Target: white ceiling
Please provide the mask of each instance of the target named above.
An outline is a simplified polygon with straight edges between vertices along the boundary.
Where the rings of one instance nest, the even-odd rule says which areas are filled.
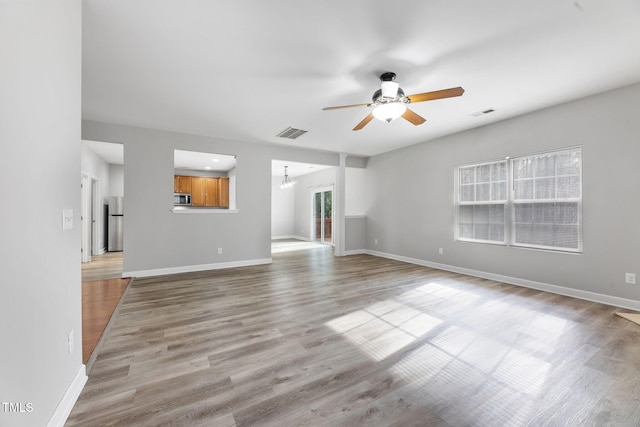
[[[122,144],[114,143],[108,143],[97,141],[82,140],[82,145],[89,149],[95,153],[109,164],[122,165],[124,161],[124,152]]]
[[[496,0],[395,0],[348,0],[307,1],[291,0],[217,2],[208,0],[83,0],[83,119],[199,134],[250,142],[275,143],[361,155],[374,155],[640,81],[640,0],[544,0],[532,1]],[[458,86],[467,90],[462,97],[414,104],[410,107],[428,121],[416,127],[401,118],[388,124],[375,120],[358,132],[350,130],[370,112],[368,107],[323,112],[322,107],[370,102],[372,93],[379,88],[379,73],[394,71],[406,95]],[[310,131],[296,140],[277,139],[276,135],[289,126]],[[473,113],[494,108],[491,114],[474,117]]]

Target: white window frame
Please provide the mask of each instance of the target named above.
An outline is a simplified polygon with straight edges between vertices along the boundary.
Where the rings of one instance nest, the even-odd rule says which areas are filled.
[[[545,250],[557,252],[583,253],[582,210],[583,155],[581,146],[566,148],[519,156],[498,160],[456,166],[454,183],[455,187],[454,220],[454,237],[456,241],[479,243]],[[504,203],[504,242],[471,238],[461,236],[459,212],[462,205],[477,205],[502,204],[502,202],[482,201],[467,202],[461,200],[462,185],[460,175],[462,169],[493,164],[506,162],[507,174],[507,199]],[[579,184],[579,197],[556,197],[548,199],[523,199],[515,200],[515,191],[514,162],[523,159],[574,152],[579,151],[580,159]],[[516,242],[516,206],[526,204],[543,204],[545,203],[568,203],[576,205],[577,213],[577,247],[573,248]],[[560,177],[555,171],[553,176],[556,181]]]
[[[497,245],[504,245],[507,243],[508,231],[505,227],[506,223],[507,208],[509,189],[509,173],[507,160],[499,160],[458,166],[455,171],[456,198],[455,215],[455,239],[461,241],[485,243]],[[501,163],[505,163],[506,170],[505,183],[506,181],[505,196],[505,200],[461,201],[461,191],[463,184],[460,180],[460,174],[462,169],[473,168],[477,170],[478,167],[487,166]],[[501,205],[504,206],[504,211],[502,223],[503,229],[503,241],[462,237],[460,231],[460,206],[493,206],[497,206]],[[492,181],[481,182],[490,186],[490,194],[492,193],[491,184],[498,181]],[[477,182],[474,178],[474,190],[477,190]]]

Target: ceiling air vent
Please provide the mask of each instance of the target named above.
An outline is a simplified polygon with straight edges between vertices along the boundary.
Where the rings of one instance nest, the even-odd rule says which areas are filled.
[[[290,127],[289,127],[283,131],[276,136],[278,137],[290,139],[295,139],[308,132],[309,131],[294,128]]]

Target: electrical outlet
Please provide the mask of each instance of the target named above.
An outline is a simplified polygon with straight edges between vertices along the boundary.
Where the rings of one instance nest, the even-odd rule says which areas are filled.
[[[217,252],[219,255],[223,253],[223,252],[222,248],[218,248],[218,251]]]
[[[625,283],[630,284],[636,284],[636,274],[634,273],[625,273]]]
[[[374,244],[377,245],[378,244],[378,240],[376,237],[374,240]]]
[[[68,338],[68,353],[71,354],[73,353],[75,345],[74,340],[74,332],[72,329],[69,333]]]
[[[439,248],[438,251],[439,254],[442,255],[444,254],[444,250],[443,248]]]

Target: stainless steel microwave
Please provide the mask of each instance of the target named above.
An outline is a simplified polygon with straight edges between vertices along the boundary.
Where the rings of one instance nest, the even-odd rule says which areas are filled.
[[[191,204],[191,195],[189,194],[182,194],[174,193],[174,205],[186,206],[190,206]]]

